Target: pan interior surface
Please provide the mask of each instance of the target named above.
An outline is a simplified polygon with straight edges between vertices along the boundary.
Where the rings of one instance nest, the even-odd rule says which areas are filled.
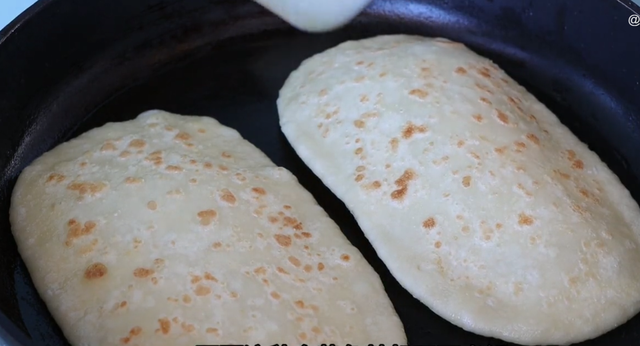
[[[36,292],[15,247],[8,219],[10,195],[19,172],[38,156],[63,141],[107,122],[128,120],[149,109],[162,109],[174,113],[210,116],[235,129],[265,153],[274,163],[292,171],[378,272],[406,330],[409,344],[504,345],[508,343],[468,333],[438,317],[401,287],[382,263],[347,209],[299,159],[280,131],[275,100],[287,76],[306,58],[347,40],[397,33],[445,37],[462,42],[497,63],[551,109],[582,141],[588,144],[619,177],[638,202],[640,197],[640,132],[640,49],[640,28],[630,27],[626,21],[631,12],[614,1],[584,0],[578,10],[571,0],[546,0],[517,3],[509,0],[473,1],[420,0],[376,1],[352,24],[335,32],[315,36],[297,32],[253,2],[234,0],[95,0],[82,6],[70,0],[45,0],[0,34],[0,65],[13,67],[0,69],[0,207],[0,313],[0,327],[11,333],[14,339],[35,344],[58,345],[68,344]],[[640,345],[640,315],[624,325],[583,345]]]

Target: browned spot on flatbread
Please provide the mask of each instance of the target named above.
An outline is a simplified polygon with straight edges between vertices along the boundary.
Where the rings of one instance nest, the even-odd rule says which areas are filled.
[[[210,273],[209,272],[205,272],[203,278],[208,281],[218,282],[218,279]]]
[[[56,173],[51,173],[47,178],[46,183],[45,181],[46,184],[55,183],[59,183],[63,182],[66,178],[64,175]]]
[[[355,178],[355,181],[358,182],[362,181],[365,177],[365,175],[363,174],[357,174]]]
[[[496,109],[496,117],[498,121],[504,125],[511,125],[510,120],[507,114],[498,109]]]
[[[230,190],[225,188],[226,189],[222,189],[219,193],[219,196],[220,200],[230,205],[236,205],[237,200],[235,196]]]
[[[476,114],[472,116],[475,121],[479,123],[483,123],[484,121],[484,120],[483,116],[479,114]]]
[[[457,145],[458,148],[462,148],[465,144],[465,141],[463,140],[459,140],[456,145]]]
[[[206,209],[208,210],[204,210],[197,213],[197,216],[200,220],[200,224],[204,226],[207,226],[211,224],[213,220],[217,217],[217,213],[215,210],[211,209]]]
[[[481,102],[488,105],[492,105],[492,102],[488,99],[484,97],[480,97],[479,100]]]
[[[325,267],[325,265],[321,262],[317,264],[317,270],[319,271],[323,271]]]
[[[462,180],[462,185],[466,188],[471,187],[472,177],[467,175],[468,176],[464,176]]]
[[[477,83],[475,83],[476,88],[485,92],[489,94],[493,94],[493,92],[490,87],[487,86],[483,84]]]
[[[584,168],[584,164],[582,160],[575,160],[572,164],[571,168],[578,170],[583,170]]]
[[[133,272],[134,277],[139,278],[147,278],[154,274],[156,272],[152,269],[146,268],[139,267],[141,268],[136,268]]]
[[[129,331],[129,332],[127,336],[120,339],[121,344],[129,344],[132,340],[133,338],[141,334],[142,332],[142,328],[138,326],[134,327]]]
[[[304,301],[300,300],[298,300],[294,302],[294,306],[298,308],[299,309],[304,309],[305,307],[305,305]]]
[[[97,225],[94,221],[87,221],[83,225],[74,219],[70,219],[67,224],[68,230],[65,245],[69,246],[73,245],[74,241],[82,237],[92,234]]]
[[[313,267],[311,265],[307,264],[303,267],[303,269],[306,273],[310,273],[313,269]]]
[[[340,113],[340,108],[337,108],[331,112],[326,112],[325,117],[325,119],[329,120],[331,119]]]
[[[105,276],[108,272],[108,268],[103,264],[99,262],[97,262],[88,266],[85,270],[84,274],[84,278],[88,280],[93,280],[101,278]]]
[[[390,140],[390,144],[392,152],[397,152],[398,147],[399,143],[399,139],[395,137]]]
[[[125,184],[130,185],[135,185],[140,184],[144,181],[140,178],[132,177],[127,177],[125,180]]]
[[[195,327],[193,324],[185,323],[187,322],[182,322],[181,325],[182,330],[187,333],[189,333],[194,332],[196,328]]]
[[[258,195],[263,196],[267,194],[266,190],[264,188],[258,187],[254,187],[250,190],[254,193]]]
[[[360,129],[363,129],[366,125],[366,124],[363,120],[359,119],[358,119],[354,121],[354,126]]]
[[[520,183],[515,187],[520,191],[526,196],[529,197],[533,197],[533,194],[529,191],[521,184]]]
[[[533,225],[535,221],[533,217],[523,212],[518,215],[518,224],[521,226],[529,226]]]
[[[504,154],[506,152],[507,148],[508,147],[496,147],[498,148],[494,148],[494,152],[496,152],[498,154]]]
[[[406,169],[404,173],[394,182],[396,186],[400,187],[403,186],[408,185],[409,182],[415,179],[417,175],[416,174],[412,169]]]
[[[455,71],[456,74],[463,75],[467,74],[467,70],[463,67],[460,66],[456,68]]]
[[[379,115],[380,114],[376,111],[370,111],[368,112],[362,113],[360,116],[361,119],[373,119],[378,117]]]
[[[158,206],[156,202],[154,201],[150,201],[147,203],[147,207],[148,209],[153,211],[157,209]]]
[[[301,265],[301,261],[297,258],[294,256],[290,256],[289,255],[288,260],[292,265],[296,267],[300,267]]]
[[[179,173],[184,171],[185,170],[181,167],[177,165],[167,165],[165,168],[166,171],[172,173]]]
[[[519,141],[515,141],[514,144],[516,147],[516,148],[521,150],[526,149],[526,144],[523,142]]]
[[[270,295],[273,299],[277,300],[281,299],[281,295],[277,292],[276,291],[272,291],[271,293],[270,291]]]
[[[145,148],[147,145],[146,141],[145,141],[142,139],[134,139],[128,143],[128,148],[140,150]]]
[[[258,276],[262,276],[266,275],[267,271],[267,269],[265,267],[261,266],[259,267],[258,267],[253,270],[254,274]]]
[[[108,188],[107,184],[100,182],[72,182],[67,186],[67,190],[77,192],[81,196],[89,195],[90,196],[95,196],[107,190]]]
[[[282,234],[277,234],[273,236],[275,237],[274,238],[279,245],[283,247],[287,247],[291,246],[292,242],[291,236]]]
[[[391,193],[391,198],[395,200],[402,200],[406,195],[408,190],[408,186],[410,182],[416,178],[416,172],[411,169],[406,169],[402,176],[397,179],[394,183],[398,188]]]
[[[158,322],[160,327],[157,331],[161,332],[163,335],[167,335],[170,333],[171,329],[171,321],[167,318],[166,317],[164,318],[158,319]]]
[[[181,142],[186,142],[191,140],[192,138],[192,137],[189,133],[181,131],[175,135],[174,140]]]
[[[415,134],[423,134],[427,132],[428,130],[426,126],[422,125],[416,125],[411,122],[408,122],[402,131],[402,138],[405,139],[409,139]]]
[[[290,275],[290,273],[283,268],[281,267],[277,267],[276,270],[279,273],[285,275]]]
[[[538,137],[534,134],[530,133],[529,132],[526,136],[527,139],[536,145],[540,145],[540,141]]]
[[[117,147],[115,146],[113,142],[107,141],[105,144],[104,143],[100,149],[101,152],[104,152],[117,151]]]
[[[477,71],[481,76],[488,79],[491,78],[490,70],[487,67],[483,66],[484,67],[480,67]]]
[[[145,159],[145,162],[148,162],[153,164],[154,166],[158,167],[162,165],[164,161],[163,160],[163,155],[162,151],[155,151],[147,156]]]
[[[371,190],[375,190],[381,188],[382,185],[380,181],[376,180],[377,181],[374,181],[367,186],[367,189]]]
[[[428,96],[429,94],[426,90],[418,89],[412,89],[409,93],[409,95],[416,97],[421,100],[425,100]]]
[[[197,296],[201,297],[209,295],[212,291],[210,287],[209,287],[205,285],[199,284],[195,287],[194,292],[194,294]]]
[[[434,228],[435,228],[436,224],[437,224],[434,217],[430,217],[424,221],[422,225],[424,229],[430,230]]]
[[[571,207],[572,211],[573,211],[581,215],[587,215],[588,213],[583,207],[577,204],[572,204]]]
[[[130,151],[126,150],[125,150],[120,153],[119,157],[125,159],[131,157],[132,153]]]
[[[283,219],[283,226],[292,228],[297,231],[302,231],[304,228],[301,222],[295,218],[293,217],[288,216],[284,216]]]

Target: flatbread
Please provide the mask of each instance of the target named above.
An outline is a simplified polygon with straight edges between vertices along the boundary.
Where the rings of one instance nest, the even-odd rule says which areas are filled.
[[[384,36],[344,43],[306,60],[287,80],[277,100],[282,130],[305,164],[345,203],[390,271],[408,291],[445,319],[469,331],[522,344],[569,344],[598,336],[625,322],[640,310],[640,254],[639,249],[640,209],[614,173],[558,120],[556,116],[492,62],[472,52],[462,44],[443,39],[400,35]]]
[[[254,0],[271,11],[296,28],[304,31],[316,33],[330,31],[338,28],[346,24],[359,14],[372,0],[351,0],[347,1],[339,0]]]
[[[403,327],[376,273],[290,172],[278,167],[239,134],[208,117],[181,116],[160,111],[148,111],[131,121],[109,124],[90,131],[44,154],[22,172],[12,196],[11,221],[14,237],[36,287],[69,341],[74,345],[158,345],[306,343],[312,345],[325,342],[338,344],[405,343]]]

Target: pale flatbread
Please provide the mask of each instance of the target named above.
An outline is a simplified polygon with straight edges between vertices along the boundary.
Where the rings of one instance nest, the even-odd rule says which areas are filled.
[[[543,105],[493,63],[457,43],[446,40],[406,36],[385,36],[345,43],[307,60],[292,74],[283,87],[278,102],[282,128],[298,155],[350,209],[379,255],[402,285],[440,316],[469,331],[523,344],[567,344],[595,337],[625,322],[640,310],[640,209],[616,176]]]
[[[304,31],[317,33],[324,32],[336,29],[346,24],[359,14],[372,0],[350,0],[346,1],[342,0],[254,0],[271,11],[296,28]]]
[[[14,190],[11,211],[12,228],[20,252],[40,294],[72,345],[126,345],[267,344],[283,343],[316,345],[323,342],[336,344],[401,343],[406,341],[402,326],[376,273],[315,201],[287,170],[275,166],[266,156],[235,132],[210,118],[181,116],[152,110],[129,122],[111,123],[88,132],[48,152],[23,171]]]

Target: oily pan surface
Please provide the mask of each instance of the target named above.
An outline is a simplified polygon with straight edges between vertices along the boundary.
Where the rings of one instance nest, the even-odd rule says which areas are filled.
[[[342,343],[405,342],[404,330],[375,272],[310,195],[287,170],[280,168],[233,130],[210,118],[182,116],[151,110],[128,122],[112,123],[90,131],[46,153],[22,172],[12,197],[11,222],[16,243],[40,294],[71,344],[191,345],[201,343],[314,343],[338,341]]]
[[[466,330],[523,344],[567,344],[593,338],[625,322],[640,310],[640,276],[638,244],[640,209],[627,190],[601,160],[560,123],[555,115],[490,61],[449,40],[397,35],[344,43],[305,61],[289,78],[279,94],[278,105],[282,130],[300,157],[329,188],[347,205],[384,263],[404,287],[436,313]]]

